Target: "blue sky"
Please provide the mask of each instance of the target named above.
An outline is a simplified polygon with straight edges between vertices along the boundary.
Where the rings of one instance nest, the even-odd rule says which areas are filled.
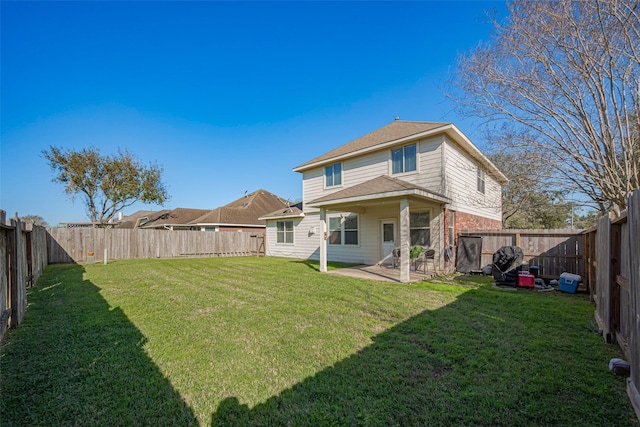
[[[156,163],[165,169],[163,175],[171,197],[165,208],[185,207],[206,209],[218,207],[260,187],[293,201],[302,197],[301,175],[292,171],[293,167],[386,124],[394,119],[453,122],[482,148],[478,123],[458,117],[441,91],[457,56],[487,39],[491,30],[484,13],[493,9],[504,15],[504,2],[462,1],[380,2],[0,2],[1,27],[0,84],[0,207],[9,215],[40,215],[50,224],[88,220],[83,202],[65,196],[62,185],[51,182],[52,174],[41,153],[52,145],[72,149],[95,146],[107,155],[125,147],[145,164]],[[161,209],[157,206],[137,204],[125,210],[125,215],[140,209]]]

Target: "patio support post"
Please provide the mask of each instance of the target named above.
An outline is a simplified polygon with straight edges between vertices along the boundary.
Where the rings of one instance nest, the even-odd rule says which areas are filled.
[[[410,282],[410,215],[409,200],[405,198],[400,200],[400,280],[402,283],[406,283]]]
[[[326,212],[326,208],[320,208],[320,248],[320,267],[319,265],[320,272],[325,273],[327,272],[327,235]]]

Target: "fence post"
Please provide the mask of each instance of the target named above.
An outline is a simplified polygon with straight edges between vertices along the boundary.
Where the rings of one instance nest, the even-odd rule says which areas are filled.
[[[631,367],[630,376],[627,381],[627,393],[637,416],[640,420],[640,393],[638,389],[640,382],[640,317],[637,312],[640,308],[640,258],[637,252],[640,243],[640,190],[635,190],[628,199],[627,209],[629,249],[634,248],[636,252],[630,254],[629,260],[630,299],[629,304],[632,317],[629,345],[631,359],[630,362]]]
[[[26,285],[27,271],[26,248],[26,239],[23,235],[23,224],[16,215],[16,219],[11,220],[13,231],[9,233],[9,247],[12,253],[10,257],[10,283],[9,287],[11,308],[9,327],[12,328],[21,323],[26,307]]]
[[[596,294],[597,301],[596,306],[596,319],[606,342],[610,343],[612,338],[611,319],[611,313],[612,285],[610,281],[611,259],[611,222],[609,216],[605,215],[598,221],[596,238],[596,257],[597,261],[596,280],[597,291]]]

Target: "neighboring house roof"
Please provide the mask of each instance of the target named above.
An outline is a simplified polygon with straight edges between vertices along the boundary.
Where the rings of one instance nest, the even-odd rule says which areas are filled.
[[[507,178],[454,124],[445,122],[422,122],[396,120],[374,131],[313,159],[293,169],[296,172],[302,172],[309,169],[374,151],[384,149],[398,144],[433,135],[444,133],[456,142],[469,154],[487,168],[488,172],[500,182],[506,182]]]
[[[132,214],[123,217],[117,224],[116,228],[120,228],[131,229],[138,227],[151,219],[155,219],[160,216],[171,211],[166,209],[158,211],[143,210],[139,210]]]
[[[266,223],[261,217],[266,214],[281,209],[287,208],[287,201],[278,196],[263,189],[259,189],[236,200],[226,205],[207,212],[201,216],[191,221],[190,225],[208,226],[214,225],[221,226],[249,226],[264,227]]]
[[[149,221],[139,226],[143,228],[188,227],[188,225],[192,220],[197,218],[210,211],[205,209],[177,208],[170,211],[161,211],[149,217]]]
[[[212,210],[206,209],[177,208],[172,210],[152,211],[140,211],[125,217],[117,224],[117,228],[192,228],[204,226],[231,226],[254,227],[265,227],[266,222],[260,217],[268,213],[288,207],[287,201],[278,196],[263,189],[259,189],[225,205]]]
[[[442,203],[450,203],[451,199],[441,194],[402,180],[383,175],[370,180],[316,199],[309,202],[308,205],[314,207],[347,203],[367,202],[373,200],[378,201],[383,198],[411,197],[412,196]]]
[[[305,215],[301,208],[302,203],[298,203],[298,204],[282,209],[272,212],[261,217],[260,220],[269,220],[291,218],[301,218],[305,216]]]

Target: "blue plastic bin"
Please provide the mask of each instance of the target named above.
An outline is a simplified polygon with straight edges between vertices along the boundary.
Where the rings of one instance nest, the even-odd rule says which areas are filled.
[[[561,273],[560,277],[558,290],[569,293],[576,293],[581,278],[579,275],[568,273]]]

